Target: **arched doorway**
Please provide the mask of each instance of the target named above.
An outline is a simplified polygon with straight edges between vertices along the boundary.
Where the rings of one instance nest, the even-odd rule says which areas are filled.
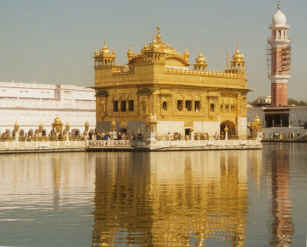
[[[227,120],[227,121],[222,122],[220,126],[220,135],[221,139],[225,139],[225,129],[227,125],[228,131],[228,137],[230,138],[234,138],[236,135],[236,127],[234,123],[230,121]]]

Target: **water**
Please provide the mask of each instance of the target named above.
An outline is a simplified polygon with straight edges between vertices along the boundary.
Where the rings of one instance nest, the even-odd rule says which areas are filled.
[[[0,155],[0,246],[116,246],[120,247],[129,246],[253,246],[305,246],[307,219],[306,195],[307,187],[307,144],[266,145],[263,151],[172,152],[154,153],[83,153]]]

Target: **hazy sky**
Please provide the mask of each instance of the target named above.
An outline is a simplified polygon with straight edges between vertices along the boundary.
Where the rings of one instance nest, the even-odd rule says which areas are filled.
[[[270,85],[267,78],[266,53],[266,40],[270,33],[268,29],[273,14],[276,10],[276,1],[270,0],[214,0],[154,0],[150,1],[144,0],[44,0],[0,0],[0,23],[1,33],[0,60],[1,74],[0,81],[15,81],[53,83],[63,83],[83,85],[93,85],[94,70],[92,57],[95,48],[101,48],[105,39],[109,47],[115,49],[118,63],[127,63],[126,53],[128,48],[132,48],[136,52],[152,39],[157,24],[161,25],[162,39],[181,52],[186,48],[191,52],[190,64],[194,62],[195,57],[202,50],[208,61],[209,70],[223,71],[225,64],[226,50],[232,54],[238,42],[241,50],[246,55],[248,76],[248,87],[255,91],[249,95],[251,99],[258,95],[270,95]],[[289,84],[289,96],[307,100],[307,71],[306,67],[307,47],[307,0],[282,0],[281,5],[291,27],[290,33],[292,40],[292,77]]]

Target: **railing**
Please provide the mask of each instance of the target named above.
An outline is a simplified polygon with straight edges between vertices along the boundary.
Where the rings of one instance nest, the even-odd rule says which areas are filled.
[[[130,140],[97,140],[95,141],[88,141],[88,147],[91,148],[95,148],[112,147],[131,147],[131,144]]]
[[[21,142],[11,141],[9,142],[0,142],[0,152],[3,151],[12,151],[17,150],[15,151],[36,150],[65,150],[69,149],[71,150],[73,149],[82,150],[86,148],[86,142],[84,141],[50,141],[38,142],[40,141],[32,142]]]
[[[52,141],[20,142],[14,141],[4,142],[0,142],[0,152],[20,152],[24,151],[28,152],[53,151],[86,151],[88,148],[93,150],[98,149],[131,149],[135,148],[156,149],[166,149],[170,148],[181,149],[230,149],[240,148],[244,149],[250,147],[260,147],[262,143],[258,140],[177,140],[173,141],[157,140],[148,140],[144,141],[140,140],[91,140],[87,141]]]
[[[151,141],[149,144],[149,141],[133,141],[131,142],[132,146],[139,147],[144,147],[150,144],[151,146],[158,147],[192,147],[190,148],[197,147],[211,147],[213,146],[223,148],[223,147],[236,146],[249,146],[260,145],[260,141],[256,140],[175,140],[171,141],[163,140],[158,140],[156,141]]]

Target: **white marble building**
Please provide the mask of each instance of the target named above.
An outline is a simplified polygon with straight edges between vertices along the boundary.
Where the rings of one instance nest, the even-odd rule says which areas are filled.
[[[72,85],[59,85],[32,83],[0,82],[0,133],[8,129],[12,130],[16,120],[20,126],[20,129],[27,131],[31,129],[35,130],[41,123],[48,132],[51,130],[51,125],[57,115],[62,120],[63,124],[69,123],[72,129],[79,129],[83,131],[85,122],[88,121],[91,128],[95,128],[96,122],[96,111],[95,90],[88,88]]]

